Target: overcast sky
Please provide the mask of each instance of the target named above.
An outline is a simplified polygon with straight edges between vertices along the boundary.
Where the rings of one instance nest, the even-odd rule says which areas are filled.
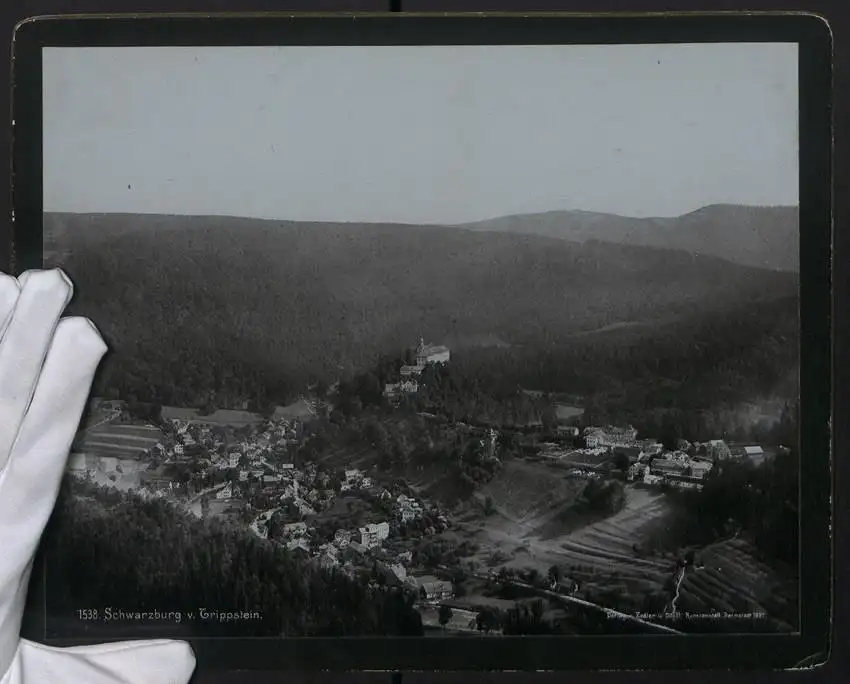
[[[796,204],[798,200],[797,49],[792,43],[621,46],[78,48],[47,49],[44,56],[44,198],[47,211],[212,214],[300,220],[454,223],[527,212],[574,208],[636,216],[673,216],[713,203]]]

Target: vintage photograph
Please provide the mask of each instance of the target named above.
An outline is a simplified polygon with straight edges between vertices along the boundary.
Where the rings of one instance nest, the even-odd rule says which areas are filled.
[[[65,269],[77,288],[69,312],[92,319],[110,346],[73,449],[55,514],[46,532],[46,628],[50,637],[292,637],[795,633],[799,627],[799,223],[798,53],[793,42],[588,45],[47,48],[43,54],[43,265]]]

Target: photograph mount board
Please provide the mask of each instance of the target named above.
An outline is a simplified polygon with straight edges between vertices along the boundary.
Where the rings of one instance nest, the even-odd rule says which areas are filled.
[[[135,20],[42,20],[19,29],[16,111],[16,220],[20,227],[15,250],[21,268],[62,267],[78,287],[71,311],[92,318],[110,346],[70,459],[68,476],[42,547],[43,573],[31,618],[51,644],[157,637],[189,638],[199,655],[227,667],[369,669],[549,669],[601,667],[791,666],[825,649],[828,619],[829,366],[829,52],[826,27],[814,16],[727,16],[677,17],[308,17],[260,19],[168,19]],[[814,569],[799,564],[800,553],[824,557]],[[676,657],[656,648],[666,638]]]

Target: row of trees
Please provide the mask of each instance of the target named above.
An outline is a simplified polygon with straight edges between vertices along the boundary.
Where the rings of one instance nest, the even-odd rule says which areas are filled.
[[[740,438],[758,437],[740,417],[739,405],[756,397],[784,396],[792,399],[797,393],[795,370],[798,366],[799,331],[798,298],[789,297],[755,307],[745,306],[713,314],[683,318],[673,323],[629,329],[568,340],[548,348],[535,347],[479,350],[473,355],[453,355],[452,374],[475,379],[486,395],[501,397],[515,395],[518,386],[556,393],[566,391],[584,398],[583,424],[633,424],[646,434],[657,435],[672,428],[692,439],[705,440],[721,435]],[[538,416],[545,423],[545,414]]]

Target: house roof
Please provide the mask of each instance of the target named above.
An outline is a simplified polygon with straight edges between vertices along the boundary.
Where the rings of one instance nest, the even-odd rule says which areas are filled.
[[[451,593],[453,589],[452,583],[448,581],[438,580],[434,580],[434,581],[422,583],[421,581],[419,584],[420,588],[424,590],[427,594],[431,594],[443,592],[447,592]]]
[[[651,465],[651,469],[672,471],[677,470],[681,471],[685,469],[684,465],[680,463],[663,459],[655,459]]]

